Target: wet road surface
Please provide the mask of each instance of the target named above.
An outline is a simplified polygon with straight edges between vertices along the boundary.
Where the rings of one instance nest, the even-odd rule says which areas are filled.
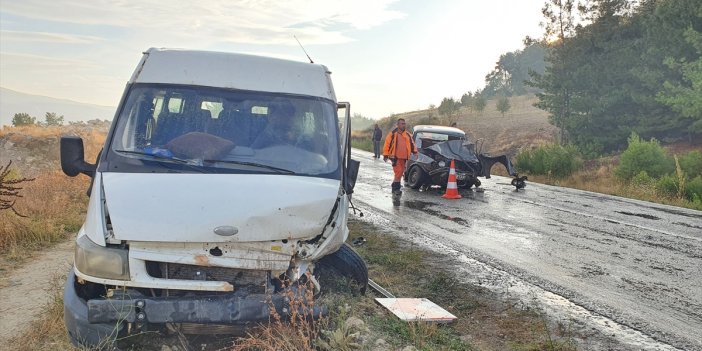
[[[354,195],[356,205],[417,238],[412,239],[486,266],[493,278],[534,287],[551,302],[550,309],[580,309],[579,315],[589,319],[594,328],[621,338],[633,348],[702,350],[702,212],[576,190],[532,183],[517,193],[509,183],[510,179],[496,176],[483,181],[484,192],[460,191],[464,198],[459,200],[444,200],[438,188],[422,192],[406,188],[399,206],[393,206],[390,195],[391,166],[363,151],[353,150],[353,157],[362,162]]]

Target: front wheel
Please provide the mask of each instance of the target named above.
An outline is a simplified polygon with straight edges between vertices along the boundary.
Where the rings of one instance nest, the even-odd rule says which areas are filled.
[[[417,189],[424,184],[426,178],[426,174],[422,168],[418,166],[413,166],[410,170],[408,174],[407,181],[408,186],[413,189]]]
[[[331,268],[343,276],[350,278],[355,281],[359,286],[361,294],[365,294],[368,282],[368,272],[367,267],[364,261],[348,244],[343,244],[338,251],[322,258],[318,263],[321,267],[327,267]]]

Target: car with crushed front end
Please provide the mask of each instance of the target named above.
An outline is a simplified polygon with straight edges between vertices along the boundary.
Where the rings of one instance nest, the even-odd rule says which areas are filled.
[[[146,51],[127,84],[103,148],[95,164],[85,162],[82,139],[68,135],[61,139],[61,166],[68,176],[83,174],[92,177],[86,221],[77,233],[74,264],[64,286],[64,321],[74,345],[104,345],[104,339],[113,339],[137,332],[174,328],[195,333],[234,330],[259,322],[267,322],[273,311],[284,318],[291,312],[289,297],[301,292],[301,282],[320,291],[319,267],[326,265],[358,282],[363,292],[367,283],[367,269],[361,258],[344,243],[348,236],[347,215],[359,163],[350,158],[350,105],[337,102],[329,71],[324,65],[242,54],[153,48]],[[315,309],[312,315],[324,314],[324,309]]]
[[[454,160],[457,184],[459,188],[469,189],[474,186],[477,188],[482,184],[478,177],[491,178],[491,169],[496,164],[502,164],[509,175],[513,177],[511,184],[518,190],[526,186],[527,176],[520,177],[515,171],[510,160],[506,155],[502,155],[494,157],[476,150],[476,144],[471,142],[466,136],[465,132],[457,128],[433,125],[419,125],[414,127],[412,135],[418,150],[417,154],[411,156],[406,165],[404,176],[407,186],[414,189],[436,185],[443,187],[447,185],[451,162]]]

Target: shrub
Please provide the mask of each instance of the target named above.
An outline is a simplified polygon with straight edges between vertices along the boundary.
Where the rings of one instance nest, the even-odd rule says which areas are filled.
[[[646,171],[651,177],[658,178],[664,175],[672,173],[675,167],[673,161],[665,152],[657,140],[653,139],[646,141],[642,140],[636,133],[632,133],[628,140],[628,148],[622,153],[619,165],[615,171],[615,173],[619,178],[628,180],[638,174],[642,171]]]
[[[659,179],[656,185],[657,190],[664,196],[671,197],[675,197],[678,192],[678,187],[677,180],[674,176],[666,175]]]
[[[360,139],[352,138],[351,141],[351,147],[371,152],[373,152],[373,143],[371,139],[367,138]]]
[[[691,181],[687,182],[685,190],[685,195],[687,199],[694,202],[695,198],[702,199],[702,176],[698,175],[698,176],[692,179]]]
[[[558,146],[547,150],[547,152],[549,163],[549,167],[555,177],[565,177],[570,175],[582,167],[582,160],[580,155],[575,146],[569,145],[564,147]]]
[[[702,152],[698,151],[692,151],[679,157],[680,166],[687,176],[691,178],[702,175]]]
[[[528,172],[536,174],[533,164],[534,164],[533,155],[533,151],[526,150],[522,150],[516,155],[514,165],[518,172]]]
[[[519,172],[524,172],[535,175],[545,175],[549,174],[558,178],[566,177],[579,170],[582,166],[582,159],[580,154],[574,146],[569,145],[564,147],[555,144],[542,146],[532,150],[522,150],[516,157],[515,162],[515,166]]]
[[[352,131],[351,138],[351,146],[355,148],[361,149],[366,151],[373,152],[372,132],[372,128],[360,131]]]
[[[605,152],[605,148],[603,144],[594,140],[586,143],[580,143],[577,145],[578,149],[583,156],[588,159],[594,159],[602,156]]]
[[[700,210],[702,211],[702,196],[698,196],[697,194],[693,194],[693,199],[692,197],[691,202],[689,208]]]
[[[27,113],[16,113],[13,117],[12,122],[13,126],[15,126],[34,125],[36,122],[36,118],[31,116]]]
[[[649,176],[647,172],[645,171],[641,171],[640,173],[635,176],[631,179],[631,183],[637,186],[649,186],[654,184],[655,183],[655,179]]]
[[[27,217],[17,212],[15,206],[17,199],[24,197],[20,193],[24,186],[22,183],[30,182],[34,180],[33,178],[25,178],[20,176],[17,170],[11,168],[12,162],[10,160],[6,166],[0,166],[0,212],[4,210],[10,210],[16,215],[22,217]]]

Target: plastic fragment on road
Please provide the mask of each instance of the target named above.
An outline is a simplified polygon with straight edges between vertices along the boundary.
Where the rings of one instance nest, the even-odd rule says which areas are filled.
[[[449,323],[454,321],[458,318],[426,298],[375,298],[377,302],[389,310],[399,318],[404,321],[411,322],[418,322],[419,321],[428,322]]]

